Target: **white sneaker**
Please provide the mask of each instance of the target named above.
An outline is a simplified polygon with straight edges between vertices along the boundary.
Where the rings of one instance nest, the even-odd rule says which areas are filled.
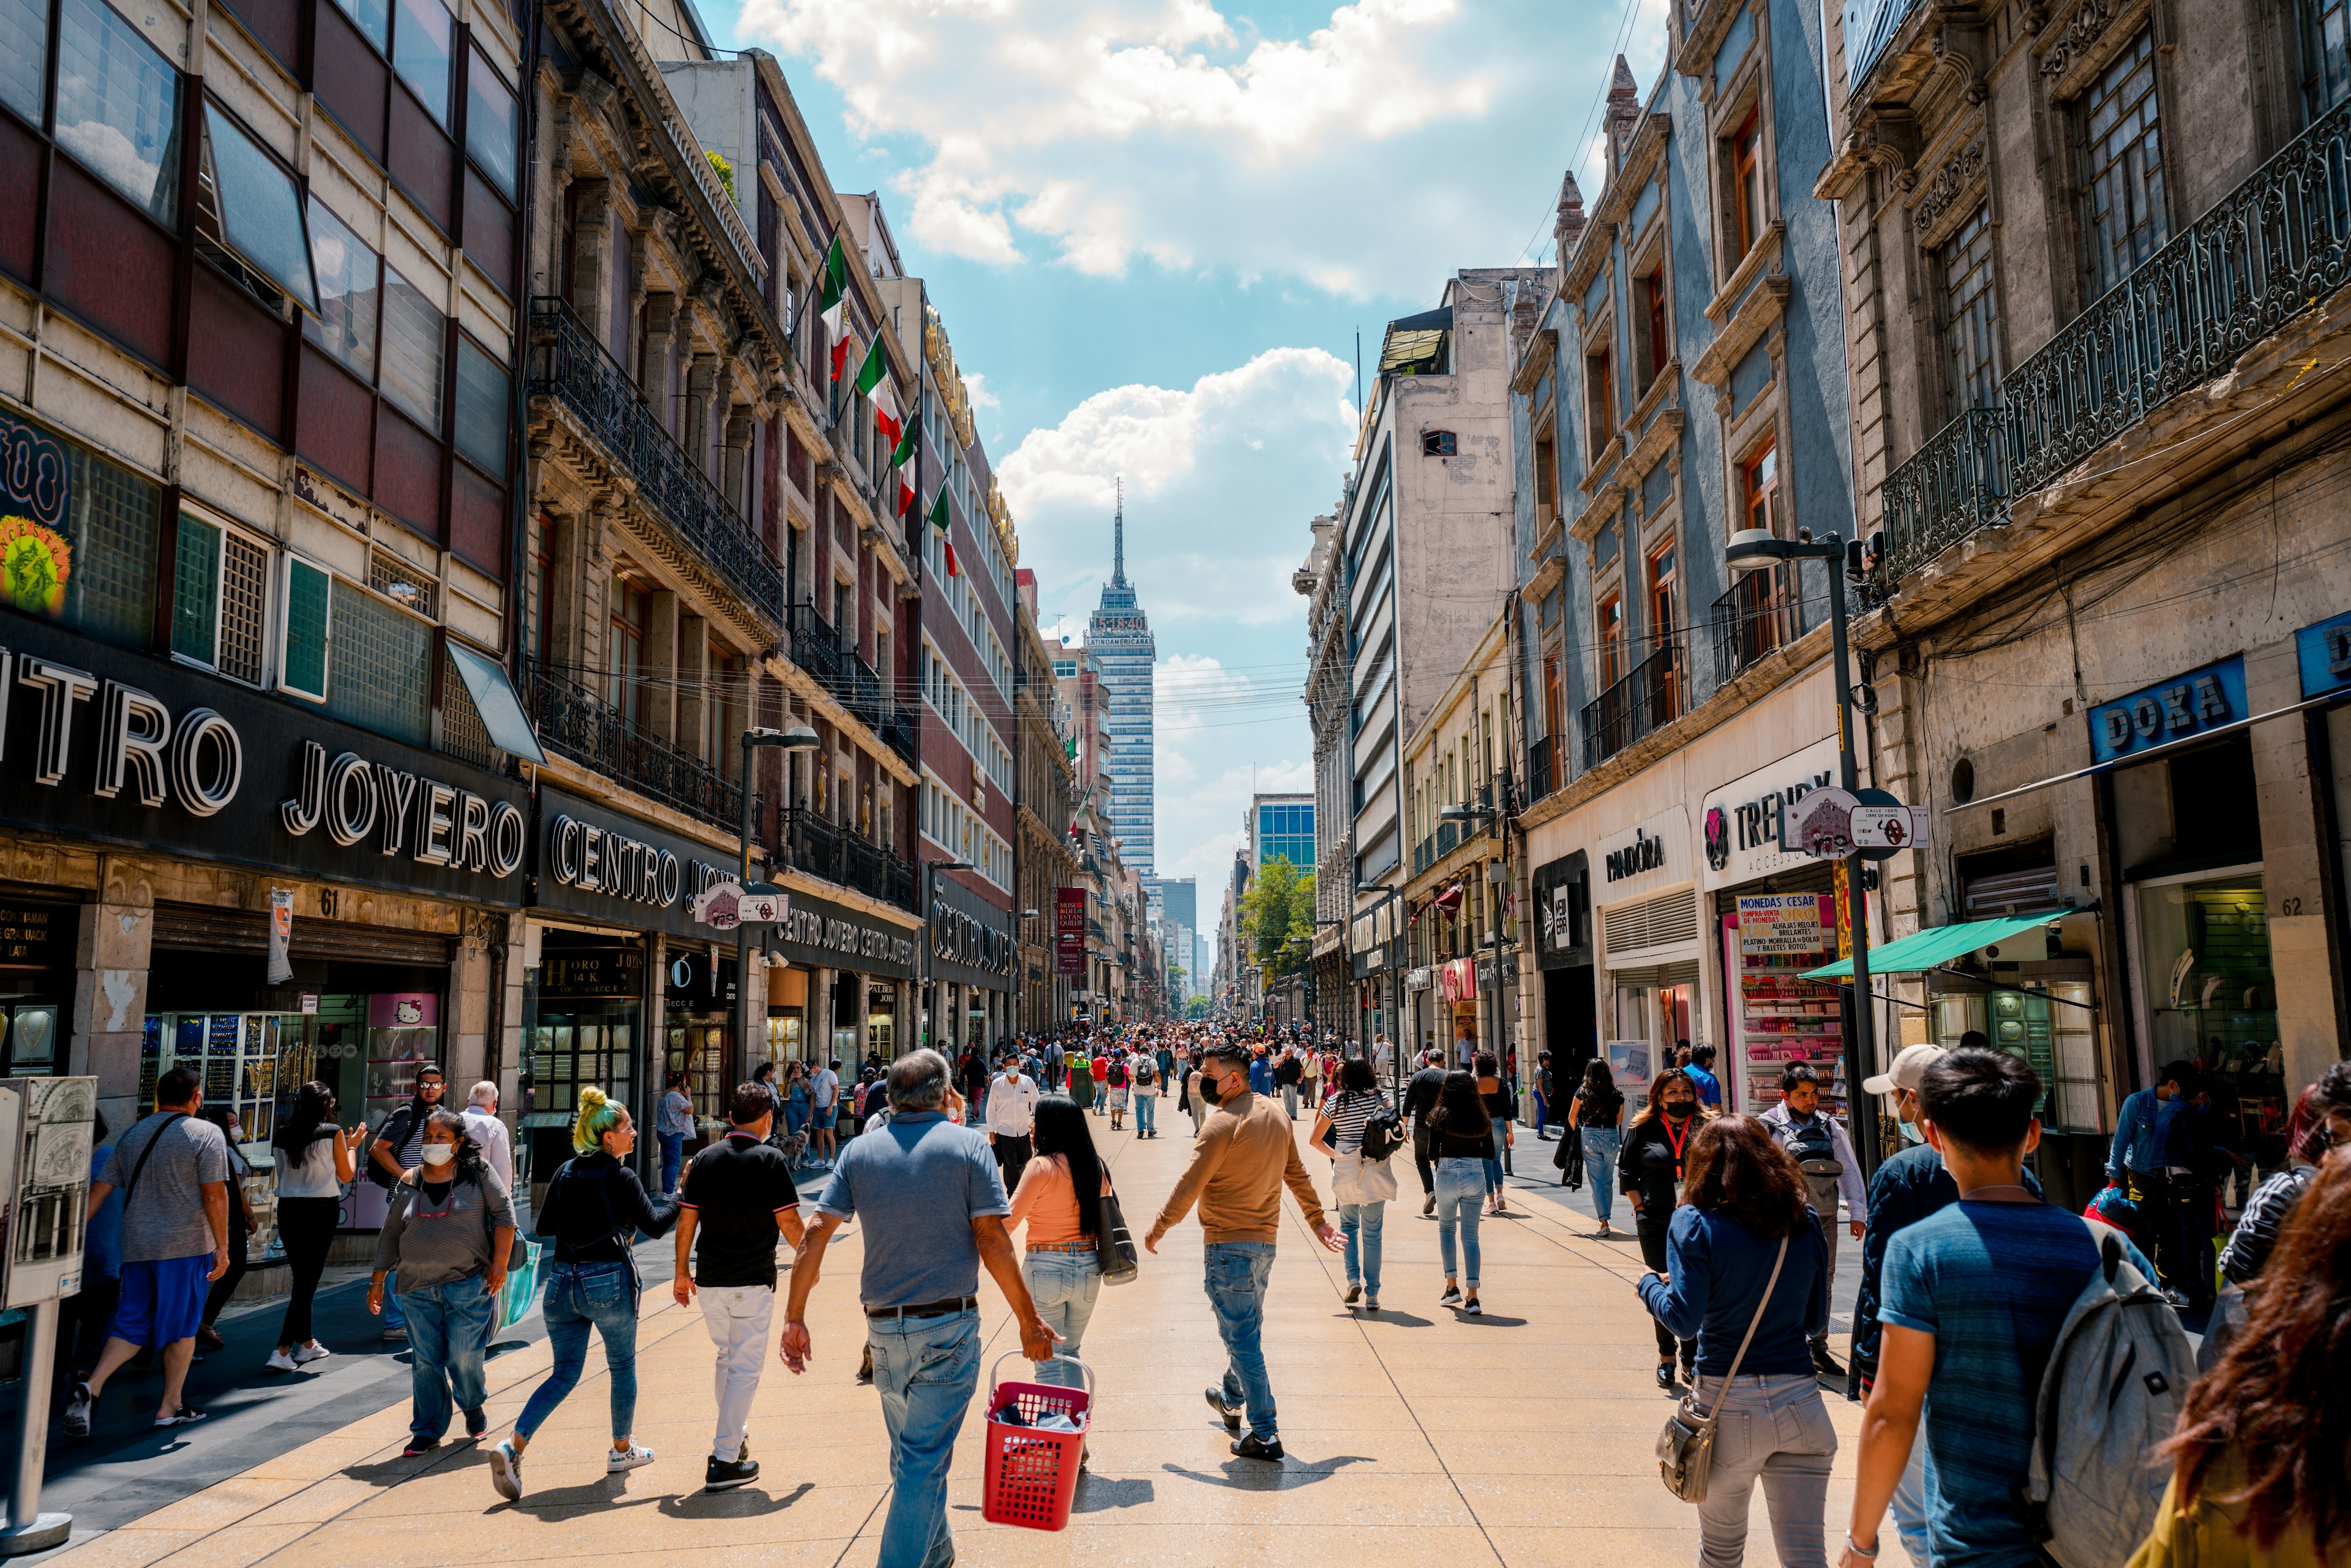
[[[653,1463],[655,1456],[651,1449],[641,1445],[632,1444],[627,1450],[607,1450],[607,1474],[622,1473]]]
[[[522,1460],[512,1446],[511,1439],[495,1445],[489,1453],[489,1466],[494,1487],[501,1496],[511,1501],[518,1501],[522,1495],[521,1468]]]
[[[287,1350],[281,1349],[273,1352],[265,1364],[268,1370],[289,1373],[298,1371],[298,1362]]]
[[[292,1357],[298,1364],[307,1364],[313,1361],[329,1357],[334,1353],[316,1341],[293,1347]]]

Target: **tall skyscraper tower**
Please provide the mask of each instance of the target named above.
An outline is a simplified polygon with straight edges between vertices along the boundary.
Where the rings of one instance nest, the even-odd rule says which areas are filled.
[[[1154,665],[1156,643],[1123,570],[1123,483],[1114,512],[1113,571],[1088,623],[1087,644],[1099,664],[1101,682],[1108,696],[1111,752],[1109,815],[1123,844],[1123,862],[1146,878],[1155,874]]]

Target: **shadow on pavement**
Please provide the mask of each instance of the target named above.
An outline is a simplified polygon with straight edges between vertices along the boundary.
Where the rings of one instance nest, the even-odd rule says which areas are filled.
[[[1383,1309],[1375,1312],[1364,1312],[1364,1321],[1410,1328],[1422,1328],[1432,1326],[1434,1321],[1392,1309]]]
[[[1478,1314],[1457,1313],[1456,1321],[1465,1326],[1520,1327],[1526,1326],[1528,1320],[1487,1312]]]
[[[1145,1505],[1155,1500],[1155,1483],[1148,1479],[1113,1479],[1088,1473],[1081,1476],[1072,1507],[1073,1513],[1091,1513]]]
[[[681,1520],[746,1518],[789,1508],[815,1489],[812,1481],[804,1481],[778,1498],[752,1486],[718,1493],[694,1492],[659,1500],[662,1515]]]
[[[1236,1458],[1220,1467],[1221,1475],[1192,1470],[1169,1462],[1161,1467],[1167,1473],[1207,1485],[1239,1491],[1270,1491],[1298,1490],[1327,1479],[1352,1464],[1377,1462],[1366,1456],[1334,1456],[1323,1460],[1309,1461],[1291,1456],[1274,1468],[1262,1461]]]

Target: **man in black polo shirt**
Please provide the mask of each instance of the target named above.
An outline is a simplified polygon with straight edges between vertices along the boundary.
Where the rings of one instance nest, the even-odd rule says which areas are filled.
[[[1437,1103],[1447,1072],[1441,1056],[1433,1050],[1423,1053],[1420,1066],[1406,1084],[1401,1109],[1413,1119],[1415,1165],[1424,1188],[1424,1216],[1434,1215],[1435,1209],[1431,1139],[1426,1119]]]
[[[764,1142],[771,1129],[775,1102],[766,1085],[746,1082],[733,1092],[728,1134],[695,1156],[680,1193],[673,1295],[681,1306],[688,1306],[698,1289],[705,1326],[717,1350],[716,1385],[718,1416],[715,1441],[705,1472],[705,1491],[730,1490],[758,1478],[758,1465],[747,1457],[747,1417],[760,1383],[778,1283],[776,1250],[779,1234],[797,1249],[803,1235],[797,1189],[788,1157]]]

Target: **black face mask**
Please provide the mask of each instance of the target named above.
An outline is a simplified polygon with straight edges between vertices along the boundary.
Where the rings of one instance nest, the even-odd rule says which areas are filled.
[[[1678,1121],[1687,1119],[1694,1113],[1696,1103],[1663,1102],[1662,1113],[1667,1119]]]
[[[1219,1103],[1224,1096],[1219,1081],[1204,1075],[1200,1088],[1201,1096],[1205,1103],[1212,1105]]]

